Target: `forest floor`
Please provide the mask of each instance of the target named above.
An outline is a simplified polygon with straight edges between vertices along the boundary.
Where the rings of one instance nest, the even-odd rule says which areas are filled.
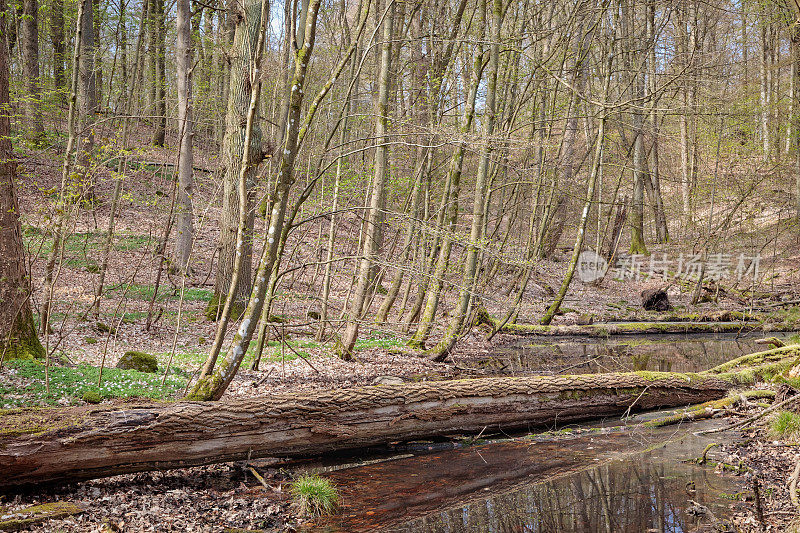
[[[99,320],[88,319],[86,312],[94,298],[109,212],[114,156],[98,166],[97,205],[76,211],[57,283],[51,332],[43,341],[54,354],[54,365],[46,371],[38,363],[4,362],[0,371],[0,409],[24,406],[83,404],[86,392],[97,392],[106,403],[137,397],[161,401],[179,398],[204,359],[217,326],[203,314],[213,292],[220,186],[212,147],[199,147],[196,178],[196,236],[192,274],[181,292],[181,280],[168,273],[157,291],[154,283],[159,263],[154,252],[162,238],[172,185],[164,165],[174,160],[174,149],[139,148],[125,186]],[[44,495],[26,494],[2,503],[17,506],[61,498],[85,503],[90,512],[44,525],[40,531],[86,531],[108,521],[110,530],[135,531],[218,531],[220,527],[279,528],[297,523],[298,517],[285,488],[288,475],[281,471],[268,472],[267,483],[275,489],[265,493],[239,465],[218,465],[160,473],[134,474],[90,482]],[[320,268],[305,268],[288,275],[273,313],[282,319],[273,328],[258,371],[249,369],[255,353],[252,346],[226,396],[240,396],[365,385],[390,376],[412,381],[463,376],[457,362],[473,355],[490,354],[514,339],[502,334],[487,342],[485,330],[475,329],[461,339],[450,363],[437,363],[400,353],[409,334],[396,315],[388,325],[364,324],[353,361],[345,362],[332,355],[333,336],[320,343],[314,337],[317,325],[311,312],[319,312]],[[741,244],[760,236],[759,245],[742,248],[761,255],[760,267],[765,276],[756,287],[723,278],[717,300],[691,306],[692,283],[671,281],[667,290],[677,313],[694,315],[722,310],[769,310],[780,321],[800,319],[800,308],[780,304],[800,299],[800,245],[794,228],[786,221],[771,221],[767,212],[757,229],[736,236]],[[55,192],[60,184],[61,161],[58,155],[62,140],[57,138],[52,146],[43,150],[16,149],[20,160],[20,196],[24,239],[30,255],[35,304],[41,301],[44,265],[52,240],[48,234]],[[597,286],[574,281],[555,324],[571,324],[590,314],[594,321],[653,319],[640,309],[641,291],[665,284],[664,280],[637,279],[607,280]],[[762,465],[763,486],[775,487],[766,500],[766,513],[771,521],[784,524],[791,510],[784,481],[794,466],[794,448],[756,435],[757,444],[738,451],[745,464]],[[552,257],[539,263],[522,305],[519,322],[535,322],[543,313],[562,280],[571,249],[561,246]],[[319,261],[328,220],[321,217],[292,238],[288,267]],[[501,268],[491,284],[480,288],[482,302],[493,316],[502,316],[513,296],[514,267]],[[113,368],[128,349],[153,353],[159,361],[158,375]],[[343,262],[336,267],[331,306],[338,318],[348,298],[353,264]],[[676,258],[701,253],[699,243],[679,236],[671,245],[652,246],[651,252]],[[452,290],[444,292],[434,338],[443,331],[457,294]],[[341,217],[342,230],[353,234],[360,221],[353,211]],[[355,241],[339,239],[335,252],[340,256],[354,256]],[[154,325],[145,330],[150,300],[154,300]],[[264,223],[256,220],[256,243],[263,242]],[[342,328],[335,320],[328,330]]]

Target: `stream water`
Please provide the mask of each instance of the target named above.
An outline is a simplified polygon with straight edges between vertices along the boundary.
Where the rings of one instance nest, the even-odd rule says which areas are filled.
[[[404,533],[541,532],[644,532],[725,531],[717,527],[733,514],[742,493],[747,493],[743,476],[716,473],[713,469],[686,461],[699,457],[708,443],[738,438],[729,432],[702,438],[695,432],[724,422],[713,420],[657,429],[632,429],[616,419],[578,426],[568,436],[559,431],[444,450],[422,442],[413,453],[359,463],[352,466],[321,468],[339,488],[343,504],[336,516],[317,522],[307,531],[356,533],[379,531]],[[754,337],[737,338],[733,335],[663,335],[643,337],[618,337],[610,339],[548,339],[547,344],[522,340],[494,355],[459,362],[498,374],[541,373],[582,373],[634,369],[689,371],[704,369],[759,348]]]
[[[471,356],[468,360],[458,362],[461,366],[487,372],[496,375],[553,374],[570,374],[641,370],[687,372],[704,370],[739,356],[766,349],[765,345],[758,345],[754,341],[764,337],[764,333],[750,333],[738,335],[731,333],[710,334],[619,335],[606,338],[566,337],[526,337],[504,346],[494,353],[483,356]],[[785,334],[777,334],[777,338],[785,338]]]

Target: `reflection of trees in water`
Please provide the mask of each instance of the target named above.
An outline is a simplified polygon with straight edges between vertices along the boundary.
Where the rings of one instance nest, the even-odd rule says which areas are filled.
[[[689,498],[703,502],[704,471],[690,471],[685,476],[676,471],[670,471],[662,464],[647,464],[613,463],[607,465],[540,484],[479,500],[460,507],[447,509],[407,523],[392,530],[398,532],[504,533],[541,532],[601,532],[605,533],[640,532],[652,529],[665,533],[695,530],[700,523],[697,518],[686,515],[683,511]],[[686,494],[686,483],[693,480],[699,491],[695,494]]]
[[[606,341],[587,342],[569,341],[546,345],[513,346],[506,349],[503,355],[485,359],[476,364],[483,367],[512,372],[595,373],[600,372],[638,370],[674,371],[679,372],[703,370],[734,358],[761,349],[754,342],[755,337],[743,338],[724,336],[717,338],[680,338],[673,340],[662,336],[649,340],[617,338]]]

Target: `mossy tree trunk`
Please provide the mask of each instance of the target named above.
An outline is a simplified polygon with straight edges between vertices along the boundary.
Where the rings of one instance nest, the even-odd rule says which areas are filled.
[[[45,356],[37,335],[29,300],[31,289],[26,267],[19,215],[19,204],[17,198],[15,184],[15,172],[17,163],[12,152],[10,120],[8,114],[0,114],[0,360],[15,358],[37,358]],[[6,41],[6,18],[1,18],[0,26],[0,106],[4,107],[9,106],[9,59]],[[6,12],[6,0],[0,0],[0,12]]]
[[[295,52],[295,69],[291,85],[293,89],[289,94],[289,113],[278,168],[277,182],[272,207],[268,215],[267,243],[263,250],[253,288],[239,328],[233,338],[225,356],[212,375],[207,375],[198,380],[187,398],[195,400],[217,400],[221,398],[237,371],[249,347],[262,311],[270,280],[279,258],[281,238],[286,222],[289,196],[294,180],[294,172],[297,153],[310,128],[320,104],[340,75],[353,53],[354,45],[350,47],[326,83],[309,106],[301,127],[301,111],[303,104],[307,70],[314,46],[318,11],[322,0],[312,0],[304,22],[305,27],[303,45]],[[358,34],[363,30],[369,10],[369,2],[364,2]]]

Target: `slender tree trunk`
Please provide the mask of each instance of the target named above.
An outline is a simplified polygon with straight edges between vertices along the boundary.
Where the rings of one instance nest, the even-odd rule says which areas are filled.
[[[21,29],[21,41],[23,61],[23,74],[26,92],[26,113],[30,130],[30,138],[36,141],[41,140],[44,133],[43,119],[41,111],[42,107],[39,67],[38,18],[38,0],[23,0],[23,15],[20,23]]]
[[[86,12],[91,16],[91,0],[80,0],[76,21],[76,28],[74,49],[72,65],[72,75],[67,122],[68,137],[66,149],[63,158],[61,186],[59,201],[59,207],[53,229],[53,241],[45,268],[44,293],[40,307],[40,333],[46,337],[49,330],[49,320],[55,283],[56,264],[59,258],[64,237],[63,232],[67,214],[67,205],[76,193],[76,189],[81,185],[73,183],[72,170],[73,152],[76,148],[77,142],[77,124],[79,83],[86,80],[84,64],[81,58],[86,46],[92,44],[93,40],[84,37],[87,21]],[[88,23],[91,27],[91,17]],[[91,81],[95,78],[90,75]],[[92,32],[91,28],[87,31]]]
[[[220,313],[214,340],[207,360],[201,372],[200,379],[204,379],[211,374],[221,349],[243,279],[249,281],[251,266],[252,242],[250,256],[243,253],[247,240],[252,239],[253,214],[249,207],[252,186],[247,182],[250,175],[254,174],[261,159],[260,148],[260,131],[256,114],[262,81],[261,66],[267,21],[265,19],[268,0],[262,0],[260,4],[254,1],[245,6],[246,10],[237,29],[237,43],[243,57],[239,59],[240,71],[245,78],[238,81],[242,90],[247,90],[246,110],[244,123],[238,123],[239,127],[243,126],[242,138],[235,143],[236,147],[241,146],[241,153],[237,168],[239,172],[236,182],[237,200],[240,207],[236,227],[236,236],[230,282],[223,306]],[[229,124],[229,135],[234,136],[240,132]],[[273,244],[275,234],[272,230],[268,235],[268,243]],[[229,158],[229,164],[234,164],[233,160]],[[255,45],[250,41],[255,38]],[[257,135],[257,142],[252,138]],[[233,104],[229,103],[229,111]],[[237,91],[230,94],[237,95]]]
[[[153,7],[153,19],[154,27],[151,34],[155,37],[154,50],[154,76],[155,104],[153,112],[155,126],[151,142],[155,146],[164,146],[166,126],[166,36],[164,0],[150,0]]]
[[[394,0],[390,1],[383,25],[383,42],[381,56],[379,80],[379,89],[376,113],[375,140],[377,144],[374,165],[375,169],[363,243],[362,255],[358,271],[356,291],[351,306],[348,310],[348,321],[338,351],[343,359],[348,360],[352,358],[352,352],[357,339],[360,319],[364,309],[371,277],[370,273],[378,251],[382,217],[381,209],[388,172],[388,137],[390,80],[393,30],[395,6]]]
[[[88,3],[84,7],[82,21],[80,66],[81,102],[81,122],[85,133],[82,137],[82,143],[78,160],[83,167],[83,173],[89,172],[89,157],[94,149],[95,139],[93,128],[89,126],[94,123],[98,108],[97,89],[96,85],[95,64],[96,40],[92,4],[91,0],[84,0]]]
[[[52,0],[50,8],[50,34],[53,51],[53,77],[56,90],[67,91],[64,72],[65,51],[64,30],[64,0]]]
[[[193,172],[193,143],[194,137],[192,83],[192,56],[191,11],[190,0],[177,0],[177,31],[176,54],[178,100],[178,122],[177,126],[180,149],[178,165],[178,192],[175,252],[175,263],[182,273],[188,273],[189,262],[193,241],[193,191],[194,187]]]
[[[291,86],[297,89],[290,92],[289,112],[279,166],[279,172],[272,211],[269,213],[268,242],[263,251],[253,289],[239,329],[232,340],[225,358],[211,376],[201,377],[188,396],[189,399],[202,400],[218,400],[224,393],[237,371],[247,351],[263,307],[269,280],[278,257],[279,239],[273,237],[283,232],[289,193],[294,179],[294,168],[299,145],[308,130],[308,123],[313,117],[313,112],[316,108],[312,106],[302,130],[299,123],[308,64],[312,54],[316,33],[317,15],[321,0],[312,0],[305,22],[305,39],[302,46],[295,54],[295,69]],[[263,0],[262,13],[266,8],[266,1]],[[262,16],[262,24],[267,24]]]
[[[607,111],[604,107],[601,111],[593,157],[592,167],[590,173],[585,200],[577,232],[572,255],[564,280],[553,302],[549,307],[540,321],[541,325],[549,325],[558,311],[572,280],[578,261],[585,236],[587,222],[591,206],[594,200],[597,179],[602,167],[605,126]],[[606,66],[604,87],[601,99],[603,107],[608,97],[612,73],[612,65],[611,54],[607,54],[609,58]]]
[[[656,52],[657,46],[656,23],[655,15],[656,9],[656,0],[649,0],[647,4],[647,16],[649,56],[648,61],[648,97],[650,101],[650,122],[652,134],[652,144],[650,152],[651,162],[649,176],[652,184],[653,196],[653,208],[658,242],[662,244],[669,242],[669,235],[668,226],[661,189],[659,150],[659,139],[660,133],[658,104],[659,100],[657,81],[657,59]]]
[[[425,292],[425,305],[415,333],[409,342],[409,346],[423,347],[432,329],[444,280],[449,263],[458,217],[458,201],[460,190],[460,182],[465,154],[467,146],[465,141],[460,141],[451,159],[445,190],[449,192],[446,205],[446,223],[434,270]],[[465,138],[472,128],[478,89],[482,78],[483,64],[483,54],[476,54],[471,74],[467,100],[461,121],[461,136]]]
[[[769,24],[767,20],[762,20],[761,24],[760,47],[760,59],[759,63],[760,71],[760,121],[762,141],[762,156],[764,161],[769,161],[771,154],[771,136],[770,132],[771,94],[769,64]]]
[[[102,24],[102,20],[105,13],[105,7],[101,5],[101,0],[93,0],[92,7],[93,32],[94,36],[95,48],[94,66],[96,99],[98,103],[98,111],[102,102],[103,80],[103,64],[104,66],[103,55],[104,49],[100,44]]]
[[[206,315],[210,319],[214,319],[219,315],[232,284],[234,268],[237,257],[241,256],[241,268],[232,308],[235,318],[240,314],[252,287],[252,266],[254,214],[252,203],[252,197],[257,167],[263,156],[261,151],[262,135],[260,120],[253,121],[251,132],[246,132],[247,116],[251,100],[251,73],[255,67],[252,55],[259,37],[257,32],[260,24],[260,2],[251,0],[246,4],[247,16],[240,16],[235,30],[233,45],[229,57],[231,69],[228,106],[226,120],[226,131],[223,147],[225,170],[222,211],[220,225],[220,246],[213,297],[209,304]],[[247,193],[243,203],[239,190],[240,176],[245,167],[244,181]],[[245,224],[241,248],[237,248],[239,223],[243,217]],[[242,160],[247,150],[247,162]]]
[[[790,118],[793,124],[793,143],[795,151],[795,203],[795,216],[797,223],[797,231],[800,232],[800,26],[796,25],[792,28],[791,39],[791,55],[793,68],[792,72],[795,77],[792,87],[793,91],[792,96],[792,109],[793,113]]]
[[[485,205],[490,161],[493,150],[493,139],[494,129],[497,118],[497,90],[499,69],[501,29],[504,13],[502,0],[493,0],[489,27],[490,35],[488,73],[482,136],[484,145],[482,150],[476,178],[470,238],[466,253],[458,301],[444,337],[428,354],[433,359],[439,361],[444,360],[449,354],[456,342],[464,325],[472,298],[476,275],[478,271],[478,258],[480,254],[480,242],[484,228]]]

